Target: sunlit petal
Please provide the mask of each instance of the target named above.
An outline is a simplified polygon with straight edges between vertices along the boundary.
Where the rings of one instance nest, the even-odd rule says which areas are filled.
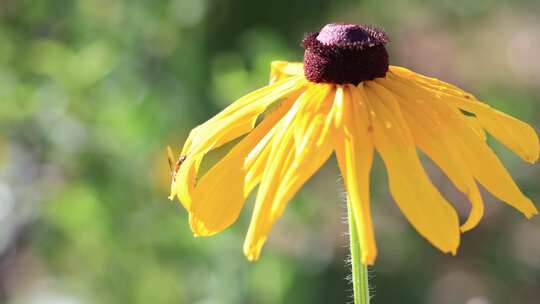
[[[484,207],[482,198],[471,171],[468,166],[459,148],[459,138],[456,138],[455,132],[445,123],[435,103],[424,102],[416,98],[414,94],[408,89],[399,83],[394,82],[386,79],[379,79],[378,82],[393,93],[400,105],[404,117],[414,138],[416,145],[432,159],[450,179],[457,189],[466,194],[472,206],[471,211],[467,220],[461,227],[462,231],[467,231],[475,227],[480,221],[483,215]]]
[[[290,120],[285,118],[276,126],[277,131],[272,140],[267,164],[261,181],[252,218],[244,246],[244,252],[249,260],[255,260],[259,257],[261,249],[265,242],[272,224],[280,217],[287,203],[298,190],[330,156],[334,146],[335,128],[327,128],[327,124],[334,124],[333,114],[334,104],[332,99],[334,90],[333,86],[323,85],[314,85],[303,94],[297,102],[300,108],[297,114]]]
[[[533,163],[538,159],[540,151],[540,146],[538,137],[534,129],[529,125],[511,116],[492,108],[488,105],[479,101],[471,94],[465,92],[456,87],[433,78],[429,78],[410,71],[406,73],[400,70],[399,74],[406,75],[403,79],[415,82],[415,85],[431,92],[440,100],[455,106],[461,109],[474,114],[477,118],[480,125],[502,143],[522,158],[528,162]],[[398,68],[394,68],[393,71],[398,71]]]
[[[245,200],[251,191],[260,180],[262,174],[260,170],[250,174],[253,170],[253,166],[246,162],[247,155],[256,147],[275,125],[291,108],[297,96],[291,96],[275,110],[268,114],[266,118],[249,134],[241,141],[222,159],[207,172],[198,182],[192,193],[192,208],[190,212],[190,224],[195,236],[206,236],[214,234],[228,227],[237,219]]]
[[[404,79],[398,78],[394,79],[406,85],[419,99],[436,104],[446,125],[455,132],[459,147],[462,152],[464,159],[467,163],[476,180],[494,195],[523,213],[528,218],[537,213],[537,209],[529,199],[523,195],[503,165],[490,147],[482,140],[477,135],[471,127],[465,122],[462,114],[453,105],[437,99],[437,96],[430,91],[418,87]]]
[[[184,207],[189,210],[191,209],[191,200],[192,192],[195,186],[199,168],[201,162],[206,153],[248,132],[253,128],[256,121],[260,114],[264,111],[271,105],[289,95],[293,95],[303,89],[305,82],[301,77],[294,77],[263,88],[245,96],[237,101],[210,120],[196,128],[192,131],[185,145],[181,155],[185,156],[185,160],[176,174],[174,183],[175,191]]]
[[[370,201],[369,197],[370,173],[373,156],[373,145],[369,130],[366,103],[358,93],[356,87],[352,86],[347,86],[344,93],[343,104],[343,125],[336,144],[336,154],[338,162],[345,184],[347,192],[349,205],[352,210],[360,243],[361,255],[361,263],[370,265],[374,263],[377,253],[370,208]]]
[[[390,191],[396,202],[404,214],[417,231],[443,252],[451,252],[455,254],[460,243],[459,221],[455,210],[442,196],[430,181],[422,166],[418,157],[412,136],[403,118],[398,104],[392,95],[381,86],[374,82],[366,82],[364,88],[371,109],[374,133],[373,135],[375,147],[381,156],[387,168]]]

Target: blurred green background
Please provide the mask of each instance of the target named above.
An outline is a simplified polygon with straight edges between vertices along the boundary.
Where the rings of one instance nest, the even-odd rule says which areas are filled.
[[[299,42],[304,33],[333,21],[382,25],[392,38],[389,47],[392,63],[456,83],[498,108],[540,127],[540,1],[461,0],[457,1],[187,0],[131,1],[123,0],[2,0],[0,6],[0,303],[30,304],[139,303],[239,304],[244,303],[344,303],[351,300],[351,286],[345,278],[348,274],[343,196],[335,161],[330,161],[298,194],[274,228],[260,262],[248,263],[240,251],[250,213],[249,206],[235,225],[216,237],[194,239],[188,227],[186,213],[180,205],[167,200],[170,177],[164,149],[170,143],[178,152],[189,131],[240,96],[267,83],[270,60],[302,60]],[[465,235],[457,257],[443,255],[421,238],[408,224],[388,195],[383,165],[376,160],[372,190],[374,219],[380,255],[372,271],[373,303],[495,304],[540,302],[540,219],[527,220],[485,192],[486,216],[479,227]],[[527,165],[491,139],[493,145],[526,194],[540,203],[540,165]],[[468,204],[434,165],[426,161],[426,168],[440,190],[454,202],[462,217],[467,216]]]

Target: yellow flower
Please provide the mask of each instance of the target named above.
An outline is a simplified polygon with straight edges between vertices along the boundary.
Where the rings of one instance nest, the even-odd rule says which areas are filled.
[[[255,207],[244,245],[244,252],[249,260],[257,260],[273,223],[280,217],[287,203],[307,180],[335,153],[346,187],[360,242],[362,264],[373,264],[377,254],[369,202],[370,171],[374,152],[378,152],[386,166],[391,195],[412,226],[435,247],[446,253],[455,253],[460,243],[460,233],[475,228],[483,214],[483,202],[476,181],[495,196],[520,211],[528,218],[536,214],[537,210],[531,201],[523,195],[495,154],[485,141],[486,131],[526,161],[534,163],[539,155],[539,142],[535,131],[527,124],[494,109],[453,85],[415,73],[403,67],[389,66],[384,45],[387,40],[383,31],[365,26],[330,24],[317,33],[306,36],[304,64],[276,61],[271,64],[271,84],[242,97],[213,118],[192,130],[183,148],[171,188],[171,199],[177,196],[189,213],[190,226],[196,236],[209,236],[224,230],[236,220],[249,193],[258,185]],[[460,225],[456,211],[429,180],[418,157],[417,147],[436,163],[460,191],[467,195],[472,207],[467,220]],[[240,140],[225,156],[205,173],[199,176],[199,167],[206,153],[236,139]]]

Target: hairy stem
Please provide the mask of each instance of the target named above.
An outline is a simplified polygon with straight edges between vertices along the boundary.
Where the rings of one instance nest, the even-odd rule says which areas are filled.
[[[348,217],[348,221],[350,240],[351,267],[354,298],[354,304],[369,304],[370,302],[368,274],[367,266],[361,263],[360,254],[360,247],[355,220],[351,209],[350,203],[347,203]]]

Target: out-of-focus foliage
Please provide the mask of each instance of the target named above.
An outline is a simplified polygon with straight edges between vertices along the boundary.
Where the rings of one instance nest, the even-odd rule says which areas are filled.
[[[167,201],[169,176],[164,150],[168,143],[178,150],[189,131],[241,95],[266,83],[271,59],[301,60],[302,52],[298,45],[302,35],[332,21],[381,24],[393,38],[389,46],[393,62],[459,84],[499,108],[536,126],[540,125],[540,5],[533,1],[334,1],[162,0],[158,1],[96,0],[88,1],[5,0],[0,2],[0,303],[219,303],[343,303],[351,298],[344,261],[347,255],[343,207],[335,162],[328,163],[294,199],[282,220],[276,225],[260,262],[248,264],[240,250],[249,217],[249,205],[239,222],[222,234],[206,239],[194,239],[188,229],[186,213],[178,204]],[[524,221],[517,213],[486,194],[486,217],[479,227],[464,236],[458,257],[444,256],[419,237],[400,215],[387,193],[384,169],[379,160],[375,165],[372,192],[377,238],[381,254],[373,271],[374,303],[464,303],[469,304],[536,303],[540,297],[540,221]],[[493,141],[494,146],[527,194],[540,203],[540,165],[528,166]],[[428,160],[425,167],[443,193],[453,201],[464,218],[469,205]]]

